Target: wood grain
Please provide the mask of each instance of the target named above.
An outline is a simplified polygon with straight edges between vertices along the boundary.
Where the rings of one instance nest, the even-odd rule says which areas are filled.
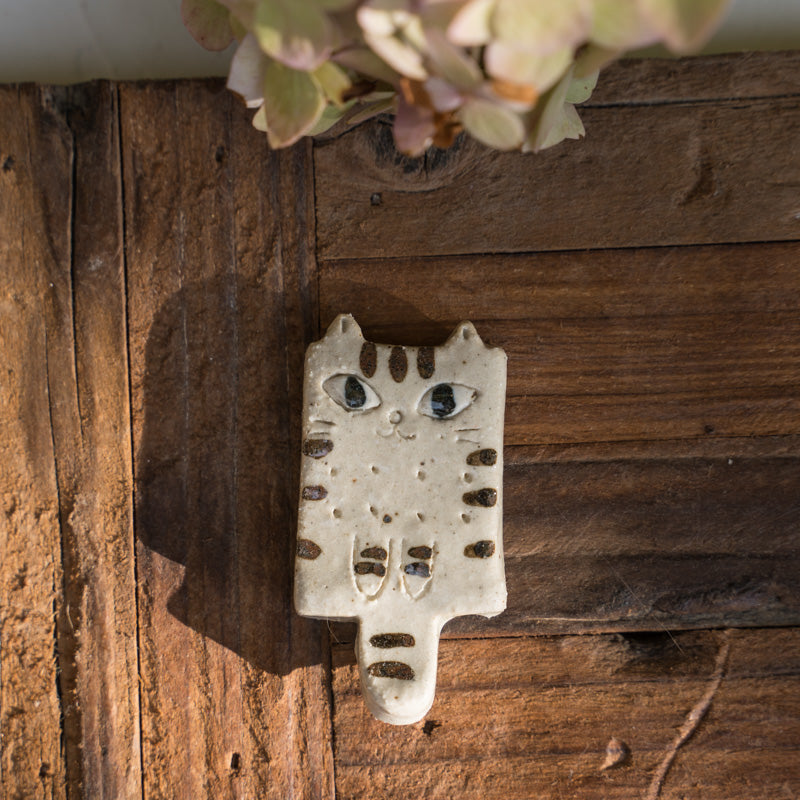
[[[141,772],[132,505],[132,477],[122,229],[121,179],[116,88],[106,82],[54,91],[49,110],[72,150],[67,181],[61,190],[71,217],[70,248],[66,258],[49,273],[54,302],[49,311],[48,338],[57,350],[49,359],[53,430],[58,475],[64,581],[64,605],[59,623],[59,678],[64,708],[64,737],[69,795],[81,793],[100,798],[135,796],[141,792]],[[42,186],[48,177],[42,173],[37,182]]]
[[[294,474],[284,468],[290,457],[287,328],[310,310],[300,297],[286,323],[292,277],[303,254],[304,215],[293,216],[306,197],[303,154],[270,155],[241,110],[218,84],[179,83],[124,89],[122,117],[126,185],[130,328],[139,564],[140,632],[146,796],[155,797],[323,797],[333,795],[325,645],[322,626],[292,618],[290,600]],[[302,334],[291,342],[291,350],[303,350]],[[150,122],[156,115],[162,121],[156,134]],[[193,126],[198,114],[207,122]]]
[[[460,320],[471,319],[488,345],[504,347],[509,357],[506,445],[627,440],[761,436],[800,433],[800,276],[796,268],[800,247],[797,243],[772,244],[453,258],[337,261],[324,262],[320,274],[321,321],[324,326],[345,309],[354,314],[369,337],[376,341],[434,344],[443,342]]]
[[[507,611],[490,620],[475,616],[455,618],[442,631],[445,638],[622,631],[639,632],[722,626],[800,625],[800,599],[796,577],[800,572],[800,505],[796,496],[800,480],[800,460],[796,446],[782,455],[747,454],[705,456],[650,453],[650,457],[595,445],[590,455],[583,450],[578,461],[532,448],[507,448],[504,496],[504,544],[509,595]],[[354,642],[355,626],[342,623],[332,626],[335,641],[343,645]]]
[[[342,799],[421,796],[432,798],[623,798],[638,797],[769,798],[794,796],[800,789],[798,748],[800,744],[800,636],[796,629],[661,634],[456,641],[442,642],[437,698],[426,720],[411,727],[384,726],[370,717],[359,694],[356,669],[349,651],[334,650],[334,686],[337,793]],[[613,737],[625,743],[630,754],[616,767],[603,769],[606,747]],[[654,781],[682,730],[691,734],[679,748],[656,792]]]
[[[70,151],[60,130],[50,122],[35,138],[27,134],[50,116],[41,108],[47,98],[34,87],[0,89],[0,315],[0,340],[5,364],[0,389],[2,416],[0,490],[3,506],[0,569],[0,722],[2,797],[66,798],[65,767],[61,751],[61,706],[56,678],[59,609],[64,608],[63,597],[57,472],[50,419],[53,412],[49,366],[53,353],[47,306],[56,302],[54,287],[46,278],[62,266],[68,253],[69,207],[62,190],[69,186]],[[57,190],[48,195],[36,191],[42,168],[51,176]]]
[[[602,71],[597,87],[584,107],[597,105],[679,103],[706,101],[776,98],[800,94],[800,52],[789,51],[778,54],[752,51],[681,59],[661,58],[624,59],[610,65]]]
[[[321,259],[424,257],[450,255],[797,240],[800,235],[797,192],[800,165],[795,144],[800,132],[800,94],[776,98],[597,106],[581,110],[587,138],[561,144],[534,157],[493,152],[464,137],[449,151],[432,151],[416,161],[399,156],[393,148],[390,124],[384,119],[363,125],[315,147],[318,253]],[[696,81],[705,80],[703,58],[694,62]]]
[[[394,152],[385,120],[272,154],[219,80],[68,87],[0,87],[0,341],[5,367],[0,385],[0,798],[372,798],[376,797],[779,798],[800,795],[800,593],[800,280],[797,269],[800,100],[798,53],[623,63],[610,68],[584,112],[588,137],[536,157],[489,153],[470,142],[411,161]],[[290,608],[303,356],[306,345],[341,311],[351,311],[374,341],[439,344],[463,318],[510,355],[506,435],[505,538],[510,608],[494,620],[470,617],[451,622],[443,635],[437,702],[425,723],[396,729],[370,718],[357,689],[351,628],[327,625],[298,618]],[[613,737],[626,743],[618,766],[601,769]]]

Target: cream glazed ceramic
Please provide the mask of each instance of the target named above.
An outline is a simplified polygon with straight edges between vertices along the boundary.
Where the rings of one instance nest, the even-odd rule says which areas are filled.
[[[295,606],[301,616],[358,621],[357,658],[364,697],[372,713],[385,723],[406,724],[419,721],[434,701],[439,634],[445,622],[462,614],[498,615],[506,606],[502,535],[502,450],[507,358],[502,350],[485,346],[470,322],[461,323],[443,346],[415,348],[368,343],[351,315],[341,315],[332,323],[324,338],[308,347],[305,368],[301,489],[295,581]]]

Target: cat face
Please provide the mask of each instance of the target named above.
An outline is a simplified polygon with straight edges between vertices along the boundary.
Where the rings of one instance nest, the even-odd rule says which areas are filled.
[[[297,612],[306,616],[337,619],[356,618],[360,623],[357,653],[366,701],[377,718],[398,724],[420,720],[433,702],[439,633],[446,620],[465,614],[497,615],[506,605],[502,550],[502,441],[506,358],[502,350],[486,348],[471,323],[462,323],[441,348],[380,345],[365,341],[353,317],[338,316],[321,341],[311,345],[306,358],[301,483],[295,597]]]

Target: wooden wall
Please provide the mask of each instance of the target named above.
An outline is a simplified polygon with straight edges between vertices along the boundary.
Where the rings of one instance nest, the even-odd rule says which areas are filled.
[[[583,114],[588,136],[535,156],[493,153],[468,140],[415,161],[397,155],[385,120],[273,154],[219,81],[0,88],[0,497],[0,797],[5,798],[527,798],[793,798],[800,792],[800,54],[786,53],[621,64],[609,69]],[[425,722],[397,729],[371,719],[358,694],[350,627],[302,620],[290,608],[303,351],[337,313],[353,312],[369,338],[412,344],[438,344],[462,318],[509,353],[505,539],[510,608],[497,619],[461,618],[444,630],[437,701]]]

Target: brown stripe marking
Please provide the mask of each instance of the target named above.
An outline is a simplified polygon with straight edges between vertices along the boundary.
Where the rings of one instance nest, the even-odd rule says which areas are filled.
[[[376,546],[367,548],[361,551],[360,554],[362,558],[366,558],[375,559],[383,561],[387,559],[387,551],[381,547]]]
[[[373,574],[382,577],[384,576],[386,571],[382,563],[374,562],[369,562],[363,561],[355,564],[354,569],[356,574],[360,575]]]
[[[430,559],[432,556],[432,548],[425,546],[416,546],[408,549],[408,555],[416,559]]]
[[[489,488],[481,489],[465,493],[462,498],[464,503],[471,506],[491,507],[495,505],[497,500],[497,493],[495,489]]]
[[[492,541],[486,540],[481,540],[467,546],[464,551],[464,555],[471,558],[489,558],[495,553],[495,545]]]
[[[407,564],[404,568],[404,572],[409,575],[426,578],[430,577],[430,570],[429,565],[423,562],[414,562]]]
[[[413,635],[405,633],[385,633],[373,635],[370,639],[370,644],[374,647],[384,649],[399,647],[415,647],[415,639]]]
[[[395,661],[384,661],[371,664],[367,669],[368,674],[373,677],[380,677],[393,678],[403,680],[413,680],[415,676],[413,669],[408,665],[404,663]]]
[[[492,466],[496,464],[497,458],[497,451],[491,448],[487,448],[472,452],[467,456],[466,463],[471,466]]]
[[[408,365],[407,356],[404,348],[399,346],[392,347],[389,362],[389,367],[391,376],[395,382],[402,382],[406,377]]]
[[[298,539],[297,544],[297,556],[304,559],[313,560],[317,558],[322,552],[321,548],[314,542],[308,539]]]
[[[433,347],[419,347],[417,354],[417,367],[419,375],[424,379],[430,378],[434,374],[435,368],[435,351]]]
[[[320,485],[310,486],[303,487],[302,494],[302,498],[305,500],[309,500],[316,501],[324,499],[328,495],[326,488]]]
[[[377,367],[377,352],[376,345],[370,342],[364,342],[361,349],[359,362],[361,370],[365,377],[370,378],[375,374]]]
[[[321,458],[330,453],[333,448],[333,441],[329,439],[308,439],[303,442],[302,450],[303,454],[316,459]]]

